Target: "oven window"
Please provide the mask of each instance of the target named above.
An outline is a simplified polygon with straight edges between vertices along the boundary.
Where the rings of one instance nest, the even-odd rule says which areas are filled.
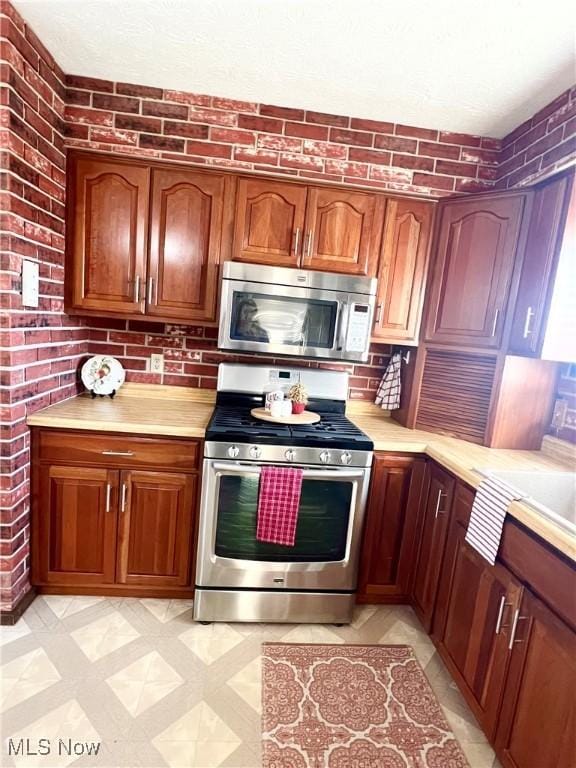
[[[353,490],[353,483],[316,480],[303,480],[295,543],[292,547],[256,541],[257,513],[259,481],[258,476],[241,476],[221,475],[218,504],[215,554],[221,557],[262,561],[289,562],[312,562],[341,561],[345,556],[348,527]]]
[[[269,295],[258,293],[233,291],[230,338],[234,340],[331,349],[334,345],[335,329],[338,305],[336,301],[326,301]]]

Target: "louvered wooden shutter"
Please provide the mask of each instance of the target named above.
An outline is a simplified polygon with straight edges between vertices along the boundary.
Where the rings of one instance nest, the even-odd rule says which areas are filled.
[[[471,354],[455,351],[427,350],[416,422],[417,427],[447,434],[481,444],[484,442],[496,369],[496,356]]]

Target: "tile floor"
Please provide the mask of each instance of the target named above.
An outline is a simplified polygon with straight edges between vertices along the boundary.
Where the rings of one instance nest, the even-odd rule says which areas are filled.
[[[412,645],[473,768],[496,768],[498,762],[410,607],[358,607],[353,625],[338,628],[331,625],[195,624],[191,621],[191,602],[178,600],[46,596],[37,598],[17,625],[0,629],[2,742],[1,765],[31,768],[94,766],[101,768],[215,767],[258,768],[260,764],[260,646],[263,641],[406,644]],[[51,753],[39,757],[8,754],[8,740],[28,739],[31,753],[40,739],[50,739]],[[86,754],[91,742],[102,742],[97,755]],[[81,750],[85,742],[84,753],[67,754],[72,745]]]

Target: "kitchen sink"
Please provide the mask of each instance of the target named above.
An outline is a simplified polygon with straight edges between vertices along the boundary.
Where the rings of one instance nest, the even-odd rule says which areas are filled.
[[[525,497],[521,501],[576,536],[576,472],[517,471],[495,470],[488,468],[477,469],[481,475],[495,477]]]

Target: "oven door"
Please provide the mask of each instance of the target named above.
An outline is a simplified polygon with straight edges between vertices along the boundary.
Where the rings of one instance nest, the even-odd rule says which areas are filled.
[[[291,547],[256,541],[257,514],[260,471],[260,464],[254,463],[222,462],[206,459],[204,466],[196,583],[198,587],[230,588],[336,590],[353,590],[356,585],[359,545],[370,473],[369,469],[320,468],[300,465],[304,471],[295,544]]]
[[[354,302],[366,305],[371,316],[373,298],[354,294],[299,287],[257,283],[223,279],[222,284],[219,335],[218,344],[221,349],[241,350],[282,355],[357,360],[366,360],[369,343],[369,330],[361,349],[347,350],[346,345],[350,305]]]

